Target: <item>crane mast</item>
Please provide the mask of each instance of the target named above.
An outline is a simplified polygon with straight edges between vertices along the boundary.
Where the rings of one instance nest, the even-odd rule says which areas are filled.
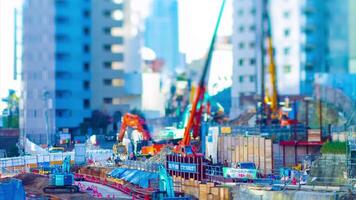
[[[204,66],[201,78],[199,82],[199,83],[194,100],[192,104],[192,108],[190,112],[188,122],[186,127],[185,128],[184,132],[184,136],[179,145],[184,147],[190,145],[191,137],[190,138],[190,133],[194,123],[194,119],[197,119],[197,115],[200,114],[201,116],[201,112],[197,111],[197,106],[200,101],[204,98],[204,96],[206,89],[206,84],[205,82],[207,74],[211,61],[214,49],[214,45],[215,43],[218,30],[226,0],[223,0],[219,13],[218,17],[214,31],[210,45],[207,56]],[[199,116],[198,119],[200,118]]]

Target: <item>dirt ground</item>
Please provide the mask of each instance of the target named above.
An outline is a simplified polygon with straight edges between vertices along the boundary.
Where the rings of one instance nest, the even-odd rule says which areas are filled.
[[[48,186],[48,177],[43,176],[29,173],[27,174],[20,174],[14,177],[15,178],[22,180],[26,193],[26,195],[30,200],[32,196],[34,200],[35,199],[39,197],[48,197],[48,199],[55,200],[59,199],[64,200],[81,200],[83,199],[96,200],[99,198],[94,198],[89,194],[84,192],[74,193],[68,193],[56,194],[50,195],[43,192],[43,188],[47,186]]]

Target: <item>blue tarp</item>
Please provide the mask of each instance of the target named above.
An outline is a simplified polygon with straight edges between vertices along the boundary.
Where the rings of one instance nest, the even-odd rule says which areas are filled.
[[[21,180],[15,179],[10,179],[10,180],[2,182],[0,182],[0,200],[9,200],[13,199],[20,200],[25,200],[25,191]]]
[[[114,170],[109,174],[111,177],[118,178],[128,169],[122,168],[118,168]]]
[[[131,183],[139,186],[142,188],[148,188],[149,186],[149,180],[154,179],[158,179],[159,177],[158,173],[144,171],[133,169],[118,168],[114,170],[109,174],[109,175],[115,178],[121,179]]]

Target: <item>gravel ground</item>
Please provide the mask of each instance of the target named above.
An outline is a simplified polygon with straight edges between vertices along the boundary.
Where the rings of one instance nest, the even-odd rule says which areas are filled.
[[[46,197],[44,198],[56,200],[58,199],[65,200],[80,200],[84,199],[93,200],[98,200],[98,198],[96,198],[92,197],[89,193],[85,192],[73,193],[68,193],[56,194],[50,195],[43,192],[43,188],[47,186],[48,186],[48,177],[43,176],[29,173],[27,174],[20,174],[14,177],[15,178],[22,180],[26,193],[26,196],[30,199],[36,199]],[[104,188],[104,193],[107,194],[112,194],[116,192],[114,191],[118,192],[115,199],[127,199],[127,196],[123,194],[121,197],[121,192],[111,188],[104,186],[105,187],[98,186],[100,187],[96,186],[101,193],[102,188]],[[102,200],[108,198],[101,198]],[[90,184],[89,182],[88,185]],[[112,197],[111,200],[113,199]]]

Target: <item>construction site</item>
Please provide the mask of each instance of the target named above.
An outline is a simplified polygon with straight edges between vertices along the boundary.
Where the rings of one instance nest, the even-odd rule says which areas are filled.
[[[272,38],[272,27],[269,16],[269,12],[265,12],[265,30],[262,44],[267,62],[261,73],[266,74],[261,83],[262,94],[254,97],[256,104],[255,109],[241,113],[237,118],[232,119],[224,113],[224,109],[210,99],[207,90],[207,79],[215,48],[220,23],[225,4],[223,0],[216,20],[214,20],[215,27],[204,63],[199,74],[199,80],[194,89],[183,91],[182,95],[189,99],[180,118],[174,121],[167,120],[162,123],[155,124],[153,120],[147,120],[139,113],[126,112],[118,120],[119,125],[111,135],[107,135],[101,140],[96,136],[88,137],[65,145],[43,146],[36,144],[26,137],[18,139],[24,155],[16,157],[0,158],[0,200],[52,200],[103,199],[182,200],[198,199],[215,200],[263,200],[267,199],[276,200],[316,200],[352,200],[356,199],[356,128],[355,117],[343,125],[323,124],[322,96],[307,97],[303,96],[281,96],[278,92],[276,63],[274,57],[274,42]],[[309,116],[312,111],[316,117],[315,126],[310,126]],[[74,140],[70,136],[65,140]],[[352,109],[356,108],[353,101]]]

